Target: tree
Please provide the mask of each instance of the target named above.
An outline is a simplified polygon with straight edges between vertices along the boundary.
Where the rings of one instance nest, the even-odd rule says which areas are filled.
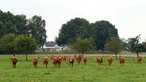
[[[37,46],[37,44],[35,40],[36,39],[34,39],[31,37],[29,37],[24,35],[20,35],[17,37],[16,38],[14,41],[16,47],[15,48],[16,51],[18,52],[22,52],[26,54],[26,62],[28,60],[27,55],[28,52],[32,52],[32,51],[36,50]]]
[[[140,35],[137,36],[132,38],[129,38],[128,41],[128,50],[137,54],[137,58],[138,58],[139,52],[143,51],[142,50],[142,44],[140,42]]]
[[[36,39],[37,42],[39,47],[43,47],[45,42],[46,42],[47,35],[46,34],[45,25],[46,27],[45,20],[43,20],[41,16],[38,16],[36,15],[34,16],[30,19],[28,20],[28,24],[30,36],[31,36]]]
[[[0,37],[1,37],[7,34],[14,33],[15,35],[19,35],[28,34],[28,29],[26,16],[24,15],[14,15],[8,11],[9,12],[4,12],[0,11],[0,31],[1,29],[0,33]]]
[[[26,35],[27,34],[28,36],[29,31],[28,33],[28,28],[26,16],[24,15],[17,15],[15,16],[14,25],[16,26],[15,33],[17,35]]]
[[[89,39],[85,39],[77,38],[75,42],[71,45],[71,48],[84,55],[85,52],[91,50],[93,48],[93,44],[90,42],[93,42]]]
[[[106,45],[105,43],[105,48],[107,51],[111,51],[115,53],[116,59],[117,61],[117,57],[118,51],[119,53],[122,49],[122,44],[121,40],[117,37],[112,37],[111,40],[107,41]]]
[[[127,51],[128,47],[128,40],[127,40],[123,38],[121,39],[122,45],[122,50]]]
[[[0,39],[0,41],[1,49],[7,53],[12,54],[15,56],[15,50],[14,52],[15,44],[14,46],[15,35],[13,34],[8,34],[4,36]]]
[[[118,30],[115,28],[116,27],[109,22],[107,21],[98,21],[90,26],[92,26],[92,29],[96,30],[95,31],[95,39],[96,49],[100,50],[104,50],[104,46],[107,40],[108,40],[113,37],[118,37]]]
[[[88,34],[92,34],[89,32],[91,32],[89,26],[89,22],[86,20],[82,18],[74,18],[76,19],[72,19],[65,24],[63,24],[59,32],[59,34],[57,38],[56,39],[56,43],[59,45],[69,45],[73,43],[78,38],[88,38],[91,36]]]
[[[15,20],[14,15],[8,11],[9,12],[2,12],[0,9],[0,38],[5,35],[7,35],[5,34],[15,33],[15,26],[13,21]]]
[[[47,36],[46,34],[45,25],[46,27],[45,20],[43,20],[41,16],[38,16],[36,15],[29,19],[26,19],[26,16],[22,14],[20,15],[13,15],[13,13],[11,13],[8,11],[9,12],[4,12],[0,10],[0,38],[1,38],[6,35],[11,33],[15,34],[15,36],[21,35],[25,35],[33,37],[35,40],[36,38],[37,43],[39,47],[43,47],[43,46],[46,41]],[[1,50],[0,50],[1,52],[5,52]]]
[[[142,51],[145,52],[146,50],[146,41],[145,41],[141,43],[143,47],[142,46]]]

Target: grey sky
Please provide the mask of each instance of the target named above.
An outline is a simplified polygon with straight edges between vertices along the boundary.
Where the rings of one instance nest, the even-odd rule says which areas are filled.
[[[106,20],[110,22],[114,25],[115,25],[119,32],[118,32],[120,37],[122,38],[126,38],[126,39],[130,37],[134,37],[140,34],[142,34],[141,36],[142,40],[145,40],[146,38],[146,34],[145,30],[146,26],[146,1],[144,0],[0,0],[0,9],[5,12],[9,11],[14,14],[24,14],[28,17],[27,18],[33,17],[31,16],[36,15],[42,16],[42,18],[46,20],[46,24],[47,36],[48,36],[47,41],[54,41],[55,37],[58,36],[59,30],[61,27],[61,25],[72,19],[76,17],[84,18],[90,22],[91,23],[93,23],[100,20]]]

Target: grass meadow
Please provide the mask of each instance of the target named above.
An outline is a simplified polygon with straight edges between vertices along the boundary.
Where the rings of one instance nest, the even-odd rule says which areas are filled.
[[[48,69],[47,67],[46,69],[42,62],[42,57],[44,56],[36,55],[28,55],[28,57],[29,61],[25,61],[25,55],[16,55],[19,61],[18,62],[16,68],[13,68],[12,65],[10,58],[13,56],[11,55],[0,55],[0,82],[146,82],[146,57],[143,56],[143,59],[142,64],[138,64],[137,62],[136,55],[134,56],[130,56],[126,55],[122,56],[125,57],[126,61],[124,66],[120,66],[119,61],[115,60],[115,58],[113,55],[114,60],[113,61],[112,66],[108,66],[107,59],[108,56],[103,56],[103,64],[101,65],[97,65],[95,61],[96,61],[96,57],[99,55],[88,56],[88,58],[87,65],[84,65],[83,62],[79,65],[78,65],[76,60],[74,63],[74,67],[71,67],[68,63],[63,61],[62,64],[61,68],[54,68],[54,66],[52,64],[52,60],[49,61]],[[39,59],[38,68],[34,68],[31,61],[32,57],[39,57]]]

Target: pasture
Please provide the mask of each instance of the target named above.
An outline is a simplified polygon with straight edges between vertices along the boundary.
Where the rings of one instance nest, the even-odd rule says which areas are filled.
[[[146,82],[146,57],[143,56],[142,64],[138,64],[137,61],[136,56],[137,55],[133,56],[124,55],[126,61],[124,66],[120,66],[118,59],[117,61],[113,55],[114,60],[111,66],[108,66],[107,59],[108,56],[103,56],[103,64],[101,65],[97,65],[96,62],[96,58],[99,55],[87,56],[87,65],[84,65],[83,62],[81,64],[77,64],[77,62],[75,59],[74,66],[75,67],[71,67],[68,62],[63,61],[61,67],[62,68],[54,68],[53,63],[52,65],[52,60],[49,60],[49,63],[48,68],[45,68],[42,61],[43,55],[37,55],[39,54],[36,55],[28,55],[28,57],[29,61],[25,61],[25,55],[16,55],[17,59],[18,57],[18,62],[16,68],[14,68],[12,67],[12,63],[10,59],[13,56],[11,55],[1,55],[0,58],[0,82]],[[31,61],[32,57],[39,57],[38,68],[34,68]]]

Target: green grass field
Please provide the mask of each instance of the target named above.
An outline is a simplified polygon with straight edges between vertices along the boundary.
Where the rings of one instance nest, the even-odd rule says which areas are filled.
[[[135,59],[133,61],[133,57],[128,56],[124,56],[126,60],[124,66],[120,66],[119,61],[117,61],[114,59],[112,66],[108,66],[107,59],[108,56],[103,56],[103,64],[101,65],[97,65],[95,61],[97,56],[92,56],[88,57],[87,65],[84,65],[82,62],[79,66],[75,60],[74,66],[73,68],[66,62],[63,61],[61,68],[54,68],[52,64],[52,60],[49,61],[49,65],[46,69],[42,62],[42,56],[39,56],[39,59],[38,68],[34,68],[32,65],[31,58],[34,57],[38,57],[38,55],[30,56],[28,56],[29,60],[30,61],[25,61],[25,56],[22,55],[16,56],[18,59],[19,60],[15,69],[12,66],[11,60],[9,59],[13,56],[9,55],[5,55],[7,56],[0,56],[0,82],[146,82],[146,57],[143,57],[143,59],[142,64],[138,64],[135,56],[134,55]]]

